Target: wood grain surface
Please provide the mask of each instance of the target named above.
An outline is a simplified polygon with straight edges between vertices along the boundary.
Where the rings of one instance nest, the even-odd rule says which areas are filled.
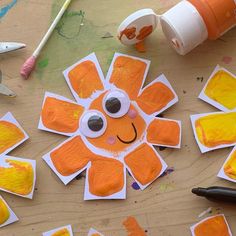
[[[160,28],[147,40],[147,52],[142,54],[135,51],[133,47],[127,47],[120,44],[116,37],[118,25],[127,15],[141,8],[153,8],[159,15],[179,1],[177,0],[74,0],[44,49],[40,57],[35,71],[30,79],[26,81],[20,78],[19,73],[20,68],[26,58],[30,56],[63,3],[63,0],[18,0],[9,12],[0,19],[0,41],[15,41],[27,43],[27,49],[0,55],[0,65],[4,78],[4,83],[17,93],[17,97],[13,99],[0,96],[0,115],[3,116],[6,112],[11,111],[29,135],[31,139],[14,150],[10,155],[37,160],[37,181],[33,200],[29,200],[1,192],[1,194],[21,220],[16,223],[0,229],[0,236],[23,236],[40,235],[44,232],[68,224],[72,224],[74,235],[86,235],[91,226],[107,236],[120,236],[127,235],[122,223],[126,217],[131,215],[135,217],[146,231],[148,236],[186,236],[191,234],[189,228],[201,219],[198,215],[211,206],[213,211],[205,216],[224,212],[234,236],[236,234],[236,206],[228,204],[214,203],[191,195],[191,187],[218,185],[233,187],[236,185],[215,177],[232,148],[227,148],[202,155],[199,150],[194,139],[189,117],[191,114],[217,111],[213,107],[201,101],[197,97],[215,66],[220,64],[236,74],[236,29],[232,30],[217,41],[208,41],[186,56],[179,56],[168,45]],[[169,166],[174,168],[174,172],[156,181],[144,191],[134,190],[131,186],[134,180],[127,176],[127,200],[89,201],[83,201],[84,177],[76,179],[66,187],[62,183],[42,160],[42,156],[63,141],[65,137],[38,130],[37,128],[44,92],[50,91],[73,99],[68,87],[62,75],[62,71],[67,67],[92,52],[96,53],[105,75],[115,51],[146,58],[152,61],[146,84],[150,82],[163,72],[173,86],[179,97],[179,102],[163,114],[165,118],[181,119],[183,128],[182,137],[182,148],[178,150],[168,148],[164,150],[157,148]],[[11,2],[11,0],[0,0],[0,9]],[[115,37],[109,38],[101,38],[108,32]]]

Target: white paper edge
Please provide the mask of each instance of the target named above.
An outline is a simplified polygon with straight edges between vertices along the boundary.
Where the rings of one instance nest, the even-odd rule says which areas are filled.
[[[180,120],[178,120],[170,119],[157,117],[153,120],[163,120],[172,121],[178,123],[178,124],[180,128],[180,135],[179,144],[175,146],[167,145],[157,143],[153,143],[148,141],[146,142],[155,146],[167,147],[172,148],[179,149],[181,148],[182,136],[182,124]]]
[[[80,98],[74,90],[70,82],[69,77],[68,75],[71,70],[78,65],[83,62],[88,60],[93,61],[97,69],[99,76],[104,88],[102,91],[103,91],[105,91],[107,87],[103,72],[102,71],[101,67],[95,53],[92,53],[87,56],[83,58],[74,64],[63,71],[63,74],[67,83],[69,87],[71,92],[78,103],[82,104],[86,109],[91,102],[91,101],[97,97],[97,92],[102,92],[100,91],[98,91],[94,92],[91,96],[90,98],[84,99]]]
[[[47,131],[53,133],[59,134],[70,137],[71,136],[72,136],[77,133],[79,128],[74,132],[72,133],[66,133],[58,131],[51,129],[50,129],[45,126],[44,125],[42,121],[41,115],[40,113],[40,117],[38,127],[39,130]],[[45,92],[45,94],[43,102],[41,111],[42,111],[44,106],[45,100],[49,97],[55,98],[63,101],[78,105],[79,105],[83,106],[82,105],[75,102],[67,98],[60,95],[49,92]],[[79,124],[79,121],[78,122]]]
[[[123,165],[124,177],[124,185],[121,191],[118,192],[108,196],[104,197],[93,195],[89,190],[89,183],[88,178],[89,174],[88,173],[91,166],[91,162],[90,162],[86,171],[86,176],[84,192],[84,200],[93,200],[110,199],[126,199],[126,170],[125,165],[124,163],[120,161]],[[109,158],[108,156],[107,158]]]
[[[217,216],[223,216],[224,219],[228,228],[229,234],[231,236],[233,236],[227,221],[224,215],[225,214],[219,214],[205,218],[194,225],[190,227],[190,228],[192,235],[192,236],[196,236],[194,232],[195,227],[207,220],[213,218]]]
[[[231,110],[223,106],[223,105],[212,99],[205,94],[205,90],[211,80],[215,74],[219,71],[224,71],[229,74],[236,79],[236,76],[226,69],[218,65],[216,67],[210,76],[207,82],[203,88],[201,92],[198,97],[200,99],[206,102],[222,111],[226,112],[235,111],[236,111],[236,108],[235,108]]]
[[[65,228],[69,231],[70,235],[71,236],[73,236],[72,228],[71,225],[68,225],[61,227],[48,231],[43,233],[42,236],[50,236],[54,233],[55,233],[60,230]]]
[[[206,113],[191,115],[190,117],[193,130],[195,139],[198,145],[201,152],[201,153],[205,153],[210,151],[219,149],[227,147],[231,147],[236,145],[236,142],[232,144],[227,144],[219,145],[215,147],[211,148],[209,148],[200,143],[200,141],[198,139],[195,128],[195,124],[196,120],[202,117],[207,116],[213,114],[224,114],[224,112],[212,112],[210,113]],[[229,113],[233,112],[231,111],[232,112],[227,112]]]
[[[11,112],[7,112],[0,120],[1,121],[7,121],[17,126],[23,133],[25,137],[20,141],[13,146],[9,148],[2,153],[0,153],[0,157],[1,157],[8,153],[20,145],[24,142],[29,138],[28,134],[26,133],[18,122],[14,117]]]
[[[145,185],[142,185],[134,176],[131,170],[125,162],[124,163],[126,167],[127,170],[135,181],[139,186],[141,190],[144,190],[146,188],[162,175],[163,173],[167,168],[168,167],[166,163],[161,156],[155,149],[152,145],[147,142],[144,142],[148,145],[153,149],[156,154],[156,157],[161,161],[162,165],[162,169],[158,176],[157,175],[152,181]]]
[[[234,152],[236,152],[236,146],[235,146],[228,156],[221,168],[217,175],[217,177],[219,177],[226,180],[236,183],[236,179],[233,179],[227,176],[224,171],[224,167],[225,165],[231,157]]]
[[[97,234],[95,233],[100,234],[100,236],[105,236],[93,228],[90,228],[90,229],[87,236],[92,236],[92,234]]]
[[[4,166],[8,166],[9,164],[4,161],[7,159],[19,161],[30,163],[32,166],[34,174],[34,177],[32,189],[31,193],[27,194],[29,195],[24,195],[18,194],[13,192],[0,187],[0,190],[14,195],[19,196],[24,198],[33,199],[34,189],[35,189],[36,177],[36,162],[35,160],[27,159],[16,157],[5,155],[5,156],[0,158],[0,167]],[[6,165],[3,165],[4,164]]]
[[[142,93],[143,91],[155,83],[160,82],[167,86],[172,92],[174,95],[174,99],[173,99],[164,107],[160,110],[156,112],[155,112],[151,115],[156,116],[160,114],[178,102],[179,100],[177,95],[170,83],[167,79],[164,74],[162,74],[159,76],[146,86],[140,90],[139,95],[138,93],[138,98]]]
[[[9,211],[10,215],[8,220],[2,224],[1,223],[0,228],[6,226],[15,222],[19,220],[15,213],[13,211],[9,206],[5,200],[1,197],[1,196],[0,194],[0,200],[1,198],[7,207]]]

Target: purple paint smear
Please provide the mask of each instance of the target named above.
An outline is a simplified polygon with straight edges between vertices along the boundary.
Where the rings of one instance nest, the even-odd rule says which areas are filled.
[[[168,167],[163,173],[160,177],[161,177],[171,174],[173,171],[174,173],[175,168],[174,170],[174,167]]]
[[[138,184],[136,183],[138,182],[133,182],[133,184],[131,185],[134,190],[139,190],[140,188]]]

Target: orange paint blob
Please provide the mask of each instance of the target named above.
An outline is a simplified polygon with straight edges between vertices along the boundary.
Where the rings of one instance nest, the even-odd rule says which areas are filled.
[[[128,234],[127,236],[146,236],[145,232],[144,231],[140,226],[134,217],[131,216],[127,218],[123,223],[123,225],[124,225],[126,229]]]
[[[137,99],[136,98],[142,85],[145,72],[147,65],[146,63],[140,60],[139,60],[124,56],[118,56],[115,61],[113,65],[113,71],[110,79],[110,83],[112,83],[117,87],[124,90],[129,96],[131,100]]]
[[[98,90],[104,90],[103,85],[99,76],[95,63],[89,60],[82,62],[76,66],[70,71],[68,75],[71,85],[74,90],[78,95],[81,98],[89,98],[92,94]]]
[[[135,111],[136,111],[138,115],[133,119],[130,118],[128,114],[127,114],[122,117],[118,119],[112,118],[105,113],[102,106],[102,101],[105,94],[106,93],[102,94],[96,99],[92,102],[89,109],[94,109],[99,111],[103,113],[106,118],[107,122],[107,128],[105,132],[102,136],[95,138],[88,138],[88,141],[96,147],[101,148],[108,151],[116,153],[123,151],[126,149],[136,141],[141,139],[143,135],[144,131],[146,127],[146,124],[143,118],[139,115],[137,110],[136,109],[132,104],[130,108],[131,109]],[[119,136],[122,140],[127,141],[129,141],[134,139],[135,135],[135,129],[136,129],[137,136],[135,141],[129,144],[121,142],[118,138]],[[114,145],[109,144],[107,140],[110,138],[108,137],[114,137],[115,141]]]
[[[143,40],[149,35],[153,32],[153,26],[151,25],[147,26],[144,26],[139,32],[138,37],[137,35],[136,39],[141,40]]]
[[[151,143],[156,144],[171,146],[176,146],[179,144],[180,140],[180,128],[178,123],[174,121],[158,119],[154,119],[150,124],[147,131],[147,141]]]
[[[68,133],[72,133],[76,131],[79,127],[79,119],[83,111],[84,110],[82,106],[64,101],[55,98],[49,97],[47,97],[44,104],[41,115],[42,121],[45,127],[60,132]]]
[[[195,121],[195,127],[197,136],[200,142],[204,145],[209,148],[214,147],[225,144],[234,144],[236,141],[236,127],[235,123],[236,117],[236,112],[232,112],[230,113],[224,113],[205,115],[207,116],[202,117]]]
[[[120,32],[120,34],[119,39],[120,41],[124,34],[128,39],[132,40],[131,39],[135,38],[136,34],[135,35],[136,29],[135,27],[130,27],[132,28],[127,28]]]
[[[52,234],[51,236],[70,236],[70,231],[69,233],[68,229],[64,228],[65,229],[60,229],[60,230]]]
[[[146,52],[145,44],[144,41],[141,41],[137,43],[136,42],[135,47],[137,51],[142,53],[145,52]]]
[[[25,137],[24,133],[14,124],[11,123],[7,121],[0,121],[0,154],[4,152],[8,149],[12,147],[24,139]]]
[[[231,155],[227,162],[225,163],[224,167],[224,171],[227,176],[232,179],[236,180],[236,151],[234,151]]]
[[[195,227],[194,231],[195,235],[196,236],[230,236],[230,234],[227,225],[223,216],[222,215],[218,215],[207,219]]]
[[[157,177],[160,175],[162,168],[162,164],[156,153],[150,146],[145,143],[143,143],[130,153],[124,158],[126,164],[130,169],[131,170],[133,175],[137,181],[138,181],[143,185],[145,185],[151,182]]]
[[[169,102],[173,100],[175,96],[174,95],[170,88],[169,88],[164,84],[160,82],[156,82],[145,89],[143,91],[136,101],[141,109],[146,113],[149,114],[149,115],[159,111],[165,107]]]
[[[23,161],[14,160],[6,159],[6,162],[11,166],[9,167],[0,167],[0,188],[1,188],[10,192],[22,195],[27,195],[31,193],[32,191],[33,186],[35,177],[33,168],[31,164],[31,163]]]
[[[82,140],[80,136],[76,136],[52,152],[51,152],[50,156],[53,163],[55,167],[60,174],[64,176],[68,176],[82,169],[87,165],[90,160],[95,158],[99,158],[99,156],[91,152],[86,146]]]
[[[102,236],[100,234],[96,233],[95,233],[90,236]]]
[[[114,159],[106,158],[101,159],[92,161],[91,166],[89,170],[88,176],[89,182],[89,191],[93,194],[97,196],[101,196],[103,197],[108,196],[121,191],[123,189],[124,185],[124,168],[123,164],[119,161]]]
[[[10,217],[10,213],[7,206],[3,200],[3,199],[0,198],[0,225],[4,224],[9,218]]]

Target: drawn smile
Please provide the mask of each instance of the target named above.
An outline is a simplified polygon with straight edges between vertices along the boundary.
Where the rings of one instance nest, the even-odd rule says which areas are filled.
[[[134,131],[134,138],[131,140],[127,140],[129,141],[121,139],[117,134],[117,136],[118,140],[123,143],[126,144],[130,144],[134,142],[137,138],[137,131],[135,126],[132,122],[132,126]]]

